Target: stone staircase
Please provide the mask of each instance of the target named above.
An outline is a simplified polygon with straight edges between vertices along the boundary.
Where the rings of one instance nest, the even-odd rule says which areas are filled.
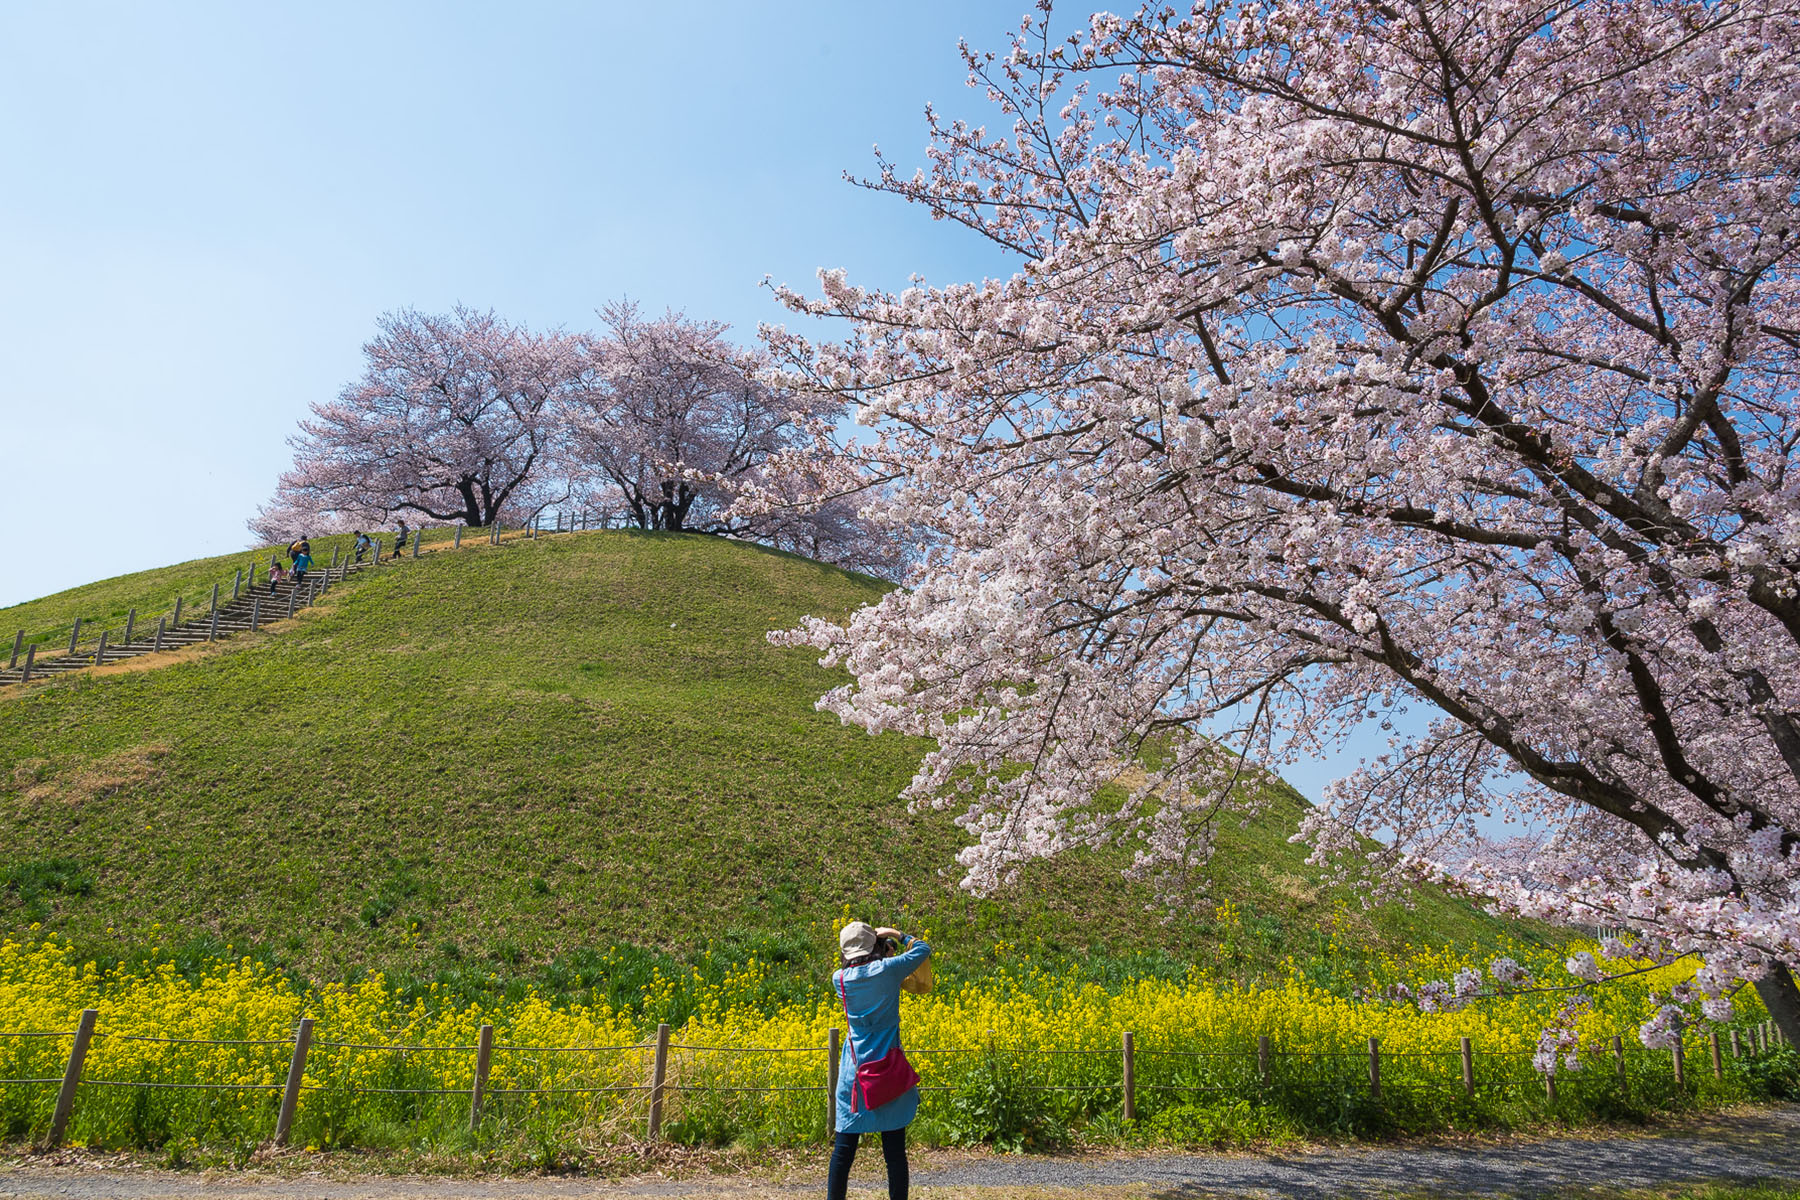
[[[151,654],[184,648],[259,629],[275,621],[284,620],[312,604],[351,575],[394,560],[383,562],[373,553],[361,562],[348,561],[310,571],[303,584],[277,583],[272,593],[266,580],[258,583],[253,570],[249,587],[236,584],[215,586],[212,603],[184,611],[179,600],[170,614],[128,626],[115,641],[104,630],[90,647],[78,642],[81,628],[78,623],[68,652],[40,657],[36,644],[18,653],[0,673],[0,686],[42,679]],[[226,586],[236,588],[237,596],[219,596]]]

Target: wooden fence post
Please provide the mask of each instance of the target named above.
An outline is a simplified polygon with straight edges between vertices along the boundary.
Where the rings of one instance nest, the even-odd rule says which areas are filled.
[[[493,1026],[484,1023],[479,1029],[475,1075],[471,1098],[470,1131],[474,1131],[478,1125],[489,1073],[493,1043]]]
[[[251,615],[251,631],[255,632],[259,631],[260,606],[260,596],[253,597]]]
[[[419,556],[423,527],[414,531],[412,547],[411,557],[415,559]]]
[[[234,601],[239,598],[243,572],[240,567],[234,575],[234,580],[232,598]]]
[[[165,618],[159,616],[153,646],[153,652],[161,652],[165,629]]]
[[[1369,1068],[1369,1078],[1372,1096],[1378,1100],[1381,1096],[1381,1085],[1380,1062],[1379,1039],[1371,1036],[1368,1040]]]
[[[1473,1100],[1474,1096],[1474,1080],[1472,1046],[1471,1039],[1465,1036],[1459,1039],[1463,1087],[1466,1099]]]
[[[293,617],[298,593],[298,586],[290,583],[290,592],[286,615],[290,619]]]
[[[1544,1073],[1546,1096],[1547,1105],[1555,1105],[1557,1098],[1554,1064],[1550,1069]]]
[[[841,1047],[840,1031],[836,1026],[829,1028],[827,1046],[827,1126],[828,1136],[836,1136],[836,1097],[839,1083]]]
[[[16,634],[8,666],[9,670],[17,666],[18,659],[22,649],[25,631],[22,627]]]
[[[294,1048],[285,1084],[274,1137],[274,1146],[281,1147],[287,1144],[303,1082],[305,1065],[310,1046],[314,1022],[312,1018],[301,1018],[296,1032]]]
[[[1719,1037],[1716,1029],[1709,1032],[1710,1049],[1714,1078],[1723,1079],[1723,1062]]]
[[[666,1079],[667,1059],[670,1035],[670,1027],[666,1022],[658,1025],[653,1059],[651,1081],[651,1096],[648,1123],[648,1140],[655,1142],[660,1138],[663,1111],[664,1089]]]
[[[1677,1040],[1671,1048],[1675,1081],[1678,1090],[1685,1091],[1684,1052],[1683,1043],[1678,1036]]]
[[[461,534],[463,530],[463,525],[459,524],[455,528],[453,543],[453,549],[459,549]]]
[[[29,682],[33,668],[35,657],[35,642],[27,648],[26,660],[22,670],[21,683]]]
[[[207,636],[208,643],[215,641],[218,622],[219,610],[215,604],[211,612]]]
[[[210,605],[212,611],[216,612],[218,608],[218,598],[220,589],[220,585],[216,583],[212,586]]]
[[[255,573],[257,565],[256,561],[252,559],[247,569],[246,588],[253,592],[256,586]]]
[[[1135,1090],[1134,1031],[1127,1030],[1122,1032],[1122,1115],[1124,1120],[1130,1121],[1136,1119]]]
[[[75,620],[68,650],[68,654],[72,656],[76,651],[77,643],[82,625],[83,619],[78,616]]]
[[[1615,1067],[1621,1093],[1625,1091],[1627,1084],[1627,1077],[1626,1064],[1620,1037],[1615,1035],[1611,1039],[1611,1048],[1615,1062]]]
[[[1257,1056],[1259,1083],[1264,1087],[1268,1087],[1271,1081],[1270,1066],[1270,1038],[1266,1035],[1259,1035],[1258,1040]]]
[[[123,639],[124,644],[128,645],[132,642],[135,623],[135,617],[136,611],[134,607],[129,610]]]
[[[1730,1032],[1730,1036],[1731,1054],[1733,1059],[1738,1059],[1742,1058],[1739,1031],[1734,1028]]]
[[[174,603],[172,616],[169,622],[169,628],[178,628],[180,624],[182,605],[182,597],[177,596]]]
[[[48,1138],[48,1146],[53,1148],[61,1144],[69,1122],[81,1072],[97,1018],[97,1009],[84,1009],[74,1036],[72,1048],[56,1103]]]
[[[338,566],[340,554],[339,546],[333,545],[333,554],[331,564],[331,569],[334,569]]]
[[[103,665],[106,648],[107,638],[107,632],[103,629],[100,633],[95,654],[95,667]]]

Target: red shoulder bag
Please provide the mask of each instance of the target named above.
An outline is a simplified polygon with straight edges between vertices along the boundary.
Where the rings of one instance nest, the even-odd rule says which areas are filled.
[[[852,1111],[873,1110],[894,1101],[917,1084],[920,1078],[897,1041],[892,1050],[878,1060],[860,1063],[856,1057],[847,996],[847,987],[840,974],[838,985],[846,1016],[846,1034],[855,1071],[852,1087]]]

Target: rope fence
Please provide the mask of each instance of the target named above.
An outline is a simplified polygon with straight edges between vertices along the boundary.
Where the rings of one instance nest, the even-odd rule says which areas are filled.
[[[825,1092],[828,1110],[824,1128],[834,1131],[841,1031],[833,1027],[824,1046],[722,1046],[671,1042],[667,1023],[641,1043],[597,1046],[495,1045],[492,1025],[482,1025],[476,1045],[373,1044],[312,1039],[313,1021],[307,1017],[284,1039],[201,1039],[97,1031],[98,1010],[87,1009],[75,1031],[0,1031],[0,1038],[73,1039],[63,1074],[0,1078],[0,1087],[60,1086],[46,1144],[61,1144],[81,1087],[281,1094],[274,1144],[285,1146],[301,1095],[467,1097],[470,1128],[476,1128],[489,1098],[648,1094],[645,1131],[650,1141],[660,1140],[666,1097],[671,1094],[776,1095]],[[1404,1086],[1457,1087],[1472,1101],[1478,1089],[1542,1088],[1549,1103],[1557,1100],[1557,1074],[1533,1070],[1529,1076],[1516,1076],[1506,1064],[1535,1057],[1529,1050],[1477,1051],[1469,1037],[1444,1050],[1383,1051],[1378,1038],[1367,1038],[1366,1050],[1275,1046],[1267,1035],[1246,1049],[1206,1051],[1137,1046],[1134,1032],[1124,1031],[1117,1049],[1069,1049],[998,1045],[991,1030],[984,1046],[909,1049],[909,1056],[983,1056],[995,1078],[1036,1058],[1113,1059],[1105,1077],[1083,1082],[1046,1083],[1004,1078],[1007,1090],[1048,1093],[1119,1093],[1120,1116],[1137,1120],[1137,1093],[1267,1095],[1277,1084],[1304,1085],[1307,1061],[1367,1061],[1366,1093],[1371,1100],[1382,1100],[1384,1067],[1460,1059],[1460,1072],[1406,1081]],[[93,1077],[82,1070],[93,1042],[107,1040],[199,1047],[291,1047],[285,1082],[183,1082]],[[489,1087],[493,1051],[534,1057],[648,1054],[647,1075],[642,1082],[550,1080],[543,1086]],[[469,1086],[374,1086],[344,1076],[344,1061],[312,1062],[315,1074],[308,1080],[310,1055],[336,1051],[355,1058],[372,1052],[414,1062],[419,1055],[474,1054]],[[816,1055],[820,1083],[709,1083],[671,1077],[671,1065],[705,1068],[704,1055]],[[1714,1079],[1723,1079],[1727,1063],[1768,1053],[1784,1040],[1773,1021],[1711,1029],[1698,1039]],[[1616,1087],[1627,1086],[1626,1056],[1665,1053],[1626,1045],[1620,1036],[1576,1047],[1575,1052],[1592,1062],[1611,1062]],[[1666,1053],[1677,1092],[1688,1093],[1686,1057],[1694,1048],[1682,1039]],[[1139,1060],[1170,1062],[1174,1078],[1139,1079]],[[967,1091],[968,1083],[921,1083],[920,1092]],[[1491,1064],[1477,1075],[1476,1061]]]

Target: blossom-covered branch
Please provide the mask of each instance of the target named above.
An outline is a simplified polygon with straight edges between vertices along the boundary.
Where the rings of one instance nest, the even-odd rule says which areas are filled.
[[[934,118],[929,171],[868,181],[982,233],[1023,260],[1012,278],[884,293],[826,271],[819,296],[781,292],[795,312],[850,322],[842,342],[767,330],[780,386],[839,401],[866,429],[784,453],[797,473],[832,455],[831,495],[883,484],[888,511],[941,537],[910,588],[840,624],[814,619],[779,640],[816,647],[855,677],[822,702],[846,721],[935,741],[905,799],[954,811],[973,841],[960,857],[971,889],[1001,887],[1021,862],[1125,835],[1139,840],[1137,869],[1179,897],[1210,850],[1210,822],[1260,805],[1260,790],[1236,786],[1240,756],[1275,767],[1333,741],[1374,713],[1423,704],[1441,719],[1337,784],[1302,827],[1317,860],[1381,892],[1455,859],[1462,883],[1515,914],[1644,930],[1728,980],[1752,979],[1789,1036],[1800,1038],[1800,738],[1800,410],[1800,82],[1800,19],[1778,3],[1604,0],[1567,5],[1205,0],[1189,9],[1097,17],[1076,37],[1055,39],[1047,5],[1000,55],[966,52],[972,81],[1002,113],[1003,131]],[[1459,853],[1495,811],[1554,830],[1524,871]],[[1154,769],[1120,801],[1100,792],[1155,737]]]

